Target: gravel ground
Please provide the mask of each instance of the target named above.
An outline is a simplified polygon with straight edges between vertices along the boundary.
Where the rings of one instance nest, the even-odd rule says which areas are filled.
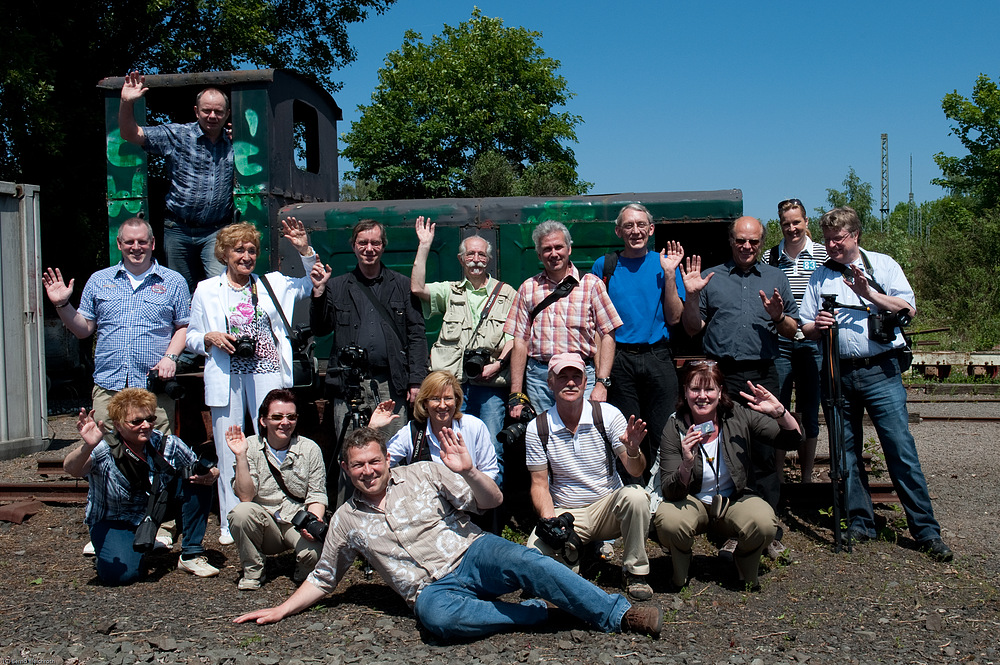
[[[886,524],[881,541],[856,546],[853,552],[832,553],[829,520],[815,511],[787,509],[783,515],[791,560],[786,563],[762,562],[762,591],[750,594],[739,588],[707,542],[699,540],[691,584],[677,595],[666,592],[670,560],[651,540],[652,582],[667,619],[661,638],[597,633],[568,618],[559,618],[540,630],[499,635],[465,644],[443,645],[423,632],[405,605],[378,579],[369,580],[356,568],[331,597],[313,609],[274,626],[234,625],[229,621],[239,613],[279,602],[293,591],[291,555],[270,557],[267,573],[270,581],[258,592],[237,591],[238,557],[234,548],[217,545],[218,524],[213,516],[206,541],[211,562],[223,569],[218,578],[197,579],[175,570],[177,553],[156,556],[147,580],[119,590],[98,585],[91,562],[79,554],[88,538],[80,506],[48,505],[20,525],[0,522],[0,663],[306,663],[558,663],[645,664],[916,663],[999,663],[1000,601],[997,557],[997,497],[1000,486],[1000,436],[994,422],[923,422],[912,426],[944,538],[957,554],[952,564],[936,563],[914,550],[900,512],[891,505],[878,508]],[[0,475],[8,481],[40,481],[34,470],[38,457],[63,456],[76,441],[71,417],[51,418],[57,450],[0,463]],[[915,403],[911,410],[926,415],[996,416],[997,403]],[[620,574],[613,564],[594,568],[588,575],[610,591],[618,584]]]

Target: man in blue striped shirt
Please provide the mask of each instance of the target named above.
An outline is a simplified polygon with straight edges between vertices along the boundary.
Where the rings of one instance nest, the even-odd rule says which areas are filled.
[[[94,273],[84,287],[78,311],[70,304],[75,279],[65,283],[59,269],[47,268],[42,277],[47,294],[63,323],[77,338],[84,339],[97,331],[93,399],[96,421],[108,425],[107,406],[112,396],[126,387],[146,388],[149,370],[156,370],[160,379],[169,379],[175,376],[177,358],[184,348],[190,309],[190,293],[182,276],[177,272],[164,267],[153,259],[155,240],[149,223],[137,217],[124,222],[118,230],[117,245],[122,254],[122,262]],[[157,394],[156,429],[166,434],[172,433],[168,414],[173,415],[173,400],[164,394]]]
[[[149,127],[138,126],[134,116],[134,103],[146,94],[145,78],[136,71],[125,76],[119,110],[119,130],[123,139],[140,147],[150,154],[165,157],[170,186],[165,200],[164,223],[164,243],[169,265],[184,277],[191,292],[201,279],[222,274],[223,267],[214,257],[215,236],[221,227],[233,221],[234,150],[225,126],[230,114],[229,99],[218,89],[206,88],[197,95],[194,109],[196,122],[182,124],[170,123]]]

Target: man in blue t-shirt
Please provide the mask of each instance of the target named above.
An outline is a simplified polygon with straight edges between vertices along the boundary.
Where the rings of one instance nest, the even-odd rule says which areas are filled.
[[[607,282],[607,290],[624,324],[615,331],[616,352],[607,387],[609,403],[618,408],[627,417],[632,414],[645,421],[650,435],[641,445],[647,460],[655,460],[660,434],[675,408],[678,389],[676,371],[669,344],[669,326],[679,323],[683,309],[684,285],[678,268],[685,254],[679,242],[670,241],[659,254],[649,251],[648,243],[654,229],[651,213],[642,204],[632,203],[622,208],[616,220],[615,234],[624,242],[624,248],[613,257],[601,257],[595,262],[592,272],[603,279],[605,263],[609,258],[617,258],[617,263]],[[650,438],[656,443],[650,451]]]

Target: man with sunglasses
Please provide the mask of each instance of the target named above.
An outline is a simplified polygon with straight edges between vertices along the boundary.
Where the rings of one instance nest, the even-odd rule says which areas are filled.
[[[780,353],[778,337],[793,338],[797,329],[798,310],[788,279],[781,270],[757,260],[764,238],[764,227],[758,219],[745,216],[735,220],[729,228],[729,241],[732,253],[731,261],[702,271],[700,255],[688,257],[683,276],[687,294],[682,319],[686,332],[692,336],[703,333],[702,344],[706,356],[717,363],[725,378],[727,390],[732,398],[741,401],[740,392],[746,390],[748,382],[763,386],[774,395],[779,393],[778,375],[775,362]],[[780,497],[780,479],[776,465],[776,451],[770,446],[762,444],[752,448],[749,490],[775,507]],[[779,538],[769,548],[769,553],[776,557],[783,549]],[[732,541],[726,545],[736,547]]]
[[[324,544],[305,528],[297,528],[292,521],[299,512],[305,510],[323,523],[328,503],[326,492],[326,471],[321,450],[314,441],[294,434],[298,417],[294,393],[287,389],[274,389],[266,396],[259,409],[259,431],[264,434],[245,437],[240,427],[235,425],[226,432],[226,440],[236,459],[233,489],[240,501],[228,514],[230,530],[240,555],[243,574],[237,585],[240,590],[258,590],[264,580],[265,555],[281,553],[289,549],[295,550],[296,564],[292,577],[294,582],[301,583],[314,568]]]

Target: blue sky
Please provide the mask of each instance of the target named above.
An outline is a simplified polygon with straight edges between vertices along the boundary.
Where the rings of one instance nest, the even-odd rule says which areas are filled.
[[[448,26],[468,20],[474,6],[510,25],[542,32],[539,42],[546,55],[562,62],[559,71],[576,95],[566,109],[583,117],[575,149],[581,178],[594,183],[590,194],[742,188],[746,214],[773,219],[778,200],[799,197],[809,210],[825,204],[826,188],[840,188],[850,165],[872,186],[877,208],[880,193],[881,133],[888,133],[890,208],[909,197],[909,157],[913,155],[913,189],[916,202],[936,199],[945,192],[928,181],[940,174],[932,158],[935,153],[964,154],[940,107],[942,96],[954,90],[968,97],[979,73],[1000,77],[1000,2],[773,2],[617,2],[573,1],[507,2],[442,0],[399,0],[395,7],[349,30],[358,60],[337,74],[345,86],[335,97],[344,112],[343,133],[358,116],[357,105],[368,104],[386,53],[399,48],[406,28],[416,30],[427,40]],[[341,173],[351,165],[341,159]]]

